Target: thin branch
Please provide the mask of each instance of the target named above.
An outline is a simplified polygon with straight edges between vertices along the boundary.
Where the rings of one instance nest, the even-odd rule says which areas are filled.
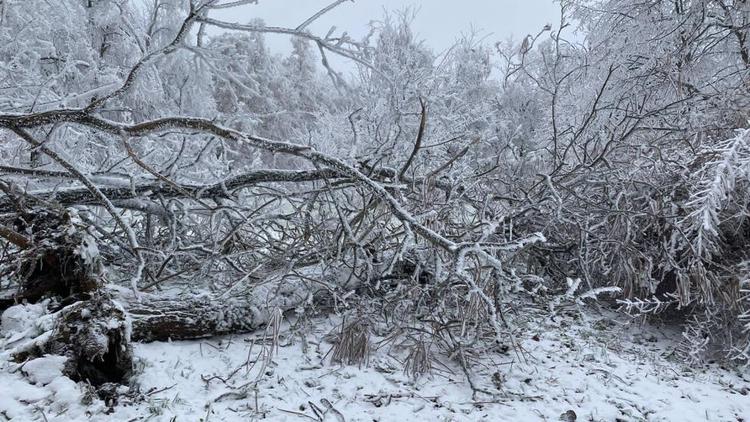
[[[228,3],[212,5],[208,6],[208,8],[214,10],[231,8],[251,4],[257,4],[259,0],[239,0]]]
[[[93,110],[103,105],[108,101],[121,95],[129,89],[135,81],[141,70],[147,64],[158,58],[173,52],[187,36],[193,24],[200,15],[200,12],[217,0],[212,0],[197,9],[190,2],[190,10],[173,40],[167,45],[146,55],[133,66],[122,84],[118,89],[103,97],[92,101],[86,108],[87,112]]]
[[[421,115],[420,124],[416,140],[412,151],[408,159],[400,171],[398,177],[399,181],[403,178],[406,172],[411,165],[413,161],[420,149],[422,144],[422,141],[426,127],[427,117],[426,102],[420,97]]]
[[[290,28],[250,25],[226,22],[206,17],[198,17],[196,21],[224,29],[238,31],[262,33],[271,33],[295,36],[316,42],[322,48],[336,54],[354,61],[366,67],[390,83],[389,79],[385,74],[370,63],[358,57],[352,52],[338,46],[330,44],[324,39],[304,31],[299,31]]]
[[[322,9],[309,18],[296,28],[294,29],[297,31],[302,31],[316,20],[322,16],[335,8],[341,4],[349,1],[353,2],[353,0],[337,0],[332,3],[326,7]]]

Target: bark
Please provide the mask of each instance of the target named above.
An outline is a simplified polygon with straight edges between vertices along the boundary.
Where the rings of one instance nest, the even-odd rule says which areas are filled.
[[[19,248],[24,249],[28,248],[31,244],[29,240],[24,236],[11,229],[0,224],[0,237],[4,238],[12,244]]]
[[[132,322],[132,340],[144,342],[159,341],[196,339],[225,334],[248,332],[254,330],[268,322],[268,312],[262,311],[254,305],[252,300],[238,301],[228,306],[221,299],[204,298],[200,299],[154,299],[141,302],[132,302],[125,305]]]

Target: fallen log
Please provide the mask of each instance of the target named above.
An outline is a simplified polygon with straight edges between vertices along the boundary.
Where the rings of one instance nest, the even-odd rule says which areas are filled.
[[[194,299],[155,299],[130,302],[125,305],[132,322],[131,340],[141,342],[199,339],[219,335],[252,331],[266,324],[270,317],[270,311],[257,306],[252,299],[227,301],[216,298],[205,297]]]
[[[253,331],[268,324],[275,315],[297,308],[313,298],[319,299],[324,294],[320,287],[312,287],[308,281],[292,275],[277,281],[245,287],[245,292],[239,294],[178,298],[168,298],[156,296],[144,295],[137,299],[130,295],[119,297],[132,322],[132,340],[141,342],[197,339],[220,335],[241,333]]]
[[[331,297],[333,290],[350,291],[365,285],[364,280],[350,273],[349,269],[342,267],[337,270],[323,271],[321,264],[296,269],[305,276],[290,274],[268,278],[275,281],[250,283],[239,293],[224,292],[223,294],[169,298],[144,294],[137,300],[132,294],[123,292],[117,298],[123,305],[132,321],[132,340],[142,342],[197,339],[221,335],[250,332],[267,325],[276,314],[290,311],[313,301],[320,303]],[[380,280],[386,282],[413,278],[423,285],[431,281],[435,275],[431,268],[424,268],[417,264],[418,257],[408,254],[394,265],[390,274]],[[309,280],[329,280],[328,285],[313,282]]]

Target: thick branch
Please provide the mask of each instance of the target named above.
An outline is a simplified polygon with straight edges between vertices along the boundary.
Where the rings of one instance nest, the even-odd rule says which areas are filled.
[[[31,246],[31,242],[26,237],[7,227],[3,225],[0,225],[0,236],[8,241],[14,245],[22,249],[26,249]]]
[[[281,182],[290,182],[294,183],[314,181],[330,178],[340,177],[334,170],[323,169],[325,170],[304,170],[300,171],[282,170],[261,170],[250,172],[230,178],[222,182],[210,185],[179,185],[179,189],[173,185],[157,182],[151,182],[133,186],[117,187],[100,187],[99,190],[112,201],[120,201],[136,199],[155,195],[166,199],[186,197],[186,193],[191,197],[197,199],[226,197],[227,193],[235,190],[264,183]],[[56,202],[63,206],[82,205],[92,205],[100,203],[99,198],[86,188],[76,188],[42,192],[29,192],[29,194],[46,200]],[[13,210],[12,203],[0,203],[0,212],[8,212]]]

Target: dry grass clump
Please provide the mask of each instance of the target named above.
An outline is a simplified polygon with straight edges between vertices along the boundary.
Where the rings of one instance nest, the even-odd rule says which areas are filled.
[[[429,348],[423,338],[420,338],[410,347],[409,352],[404,362],[404,372],[411,380],[416,380],[430,372],[432,368],[432,365],[429,353]]]
[[[331,362],[347,365],[360,365],[368,363],[371,349],[370,337],[371,333],[371,329],[369,321],[362,319],[357,319],[348,324],[342,321],[342,328],[337,341],[333,348]]]

